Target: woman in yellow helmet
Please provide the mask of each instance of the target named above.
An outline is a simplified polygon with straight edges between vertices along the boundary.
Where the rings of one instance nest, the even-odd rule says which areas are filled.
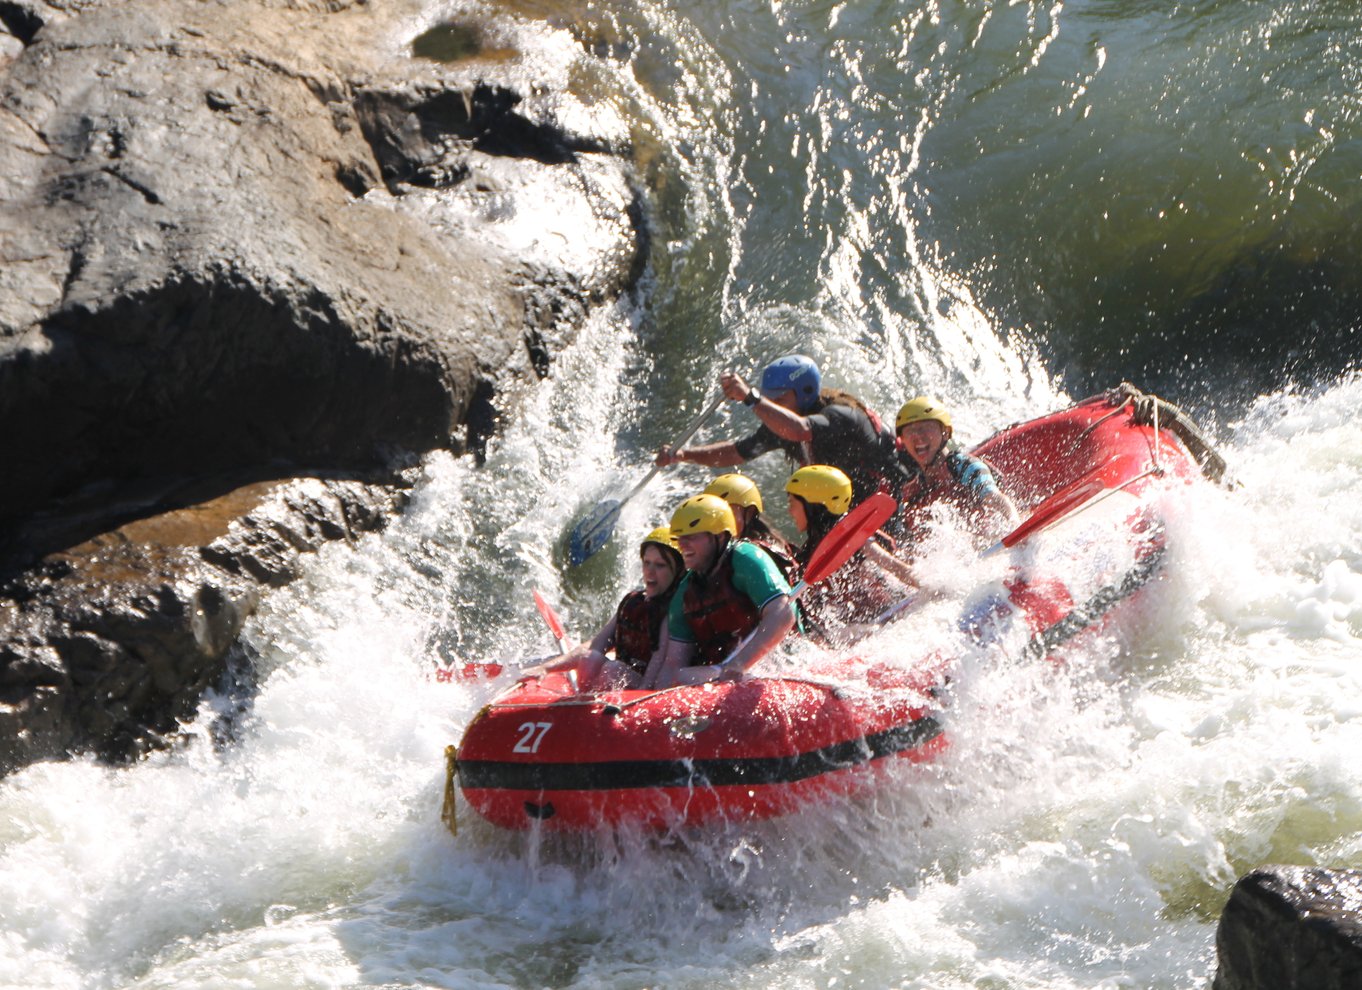
[[[901,492],[906,533],[911,537],[920,535],[926,522],[927,510],[943,502],[959,512],[982,542],[990,542],[1014,528],[1020,520],[1014,502],[1000,489],[989,465],[981,459],[967,454],[954,439],[951,415],[937,399],[920,395],[903,405],[896,416],[896,432],[900,449],[920,468],[916,482]]]
[[[665,643],[667,612],[685,568],[669,526],[661,526],[648,533],[639,547],[643,586],[627,594],[621,601],[612,617],[590,642],[545,665],[546,670],[576,670],[579,690],[590,692],[644,686],[650,663]]]
[[[720,679],[736,679],[777,645],[794,626],[796,619],[790,586],[769,555],[751,542],[736,539],[737,525],[730,505],[716,495],[702,494],[687,499],[674,511],[670,526],[688,570],[671,602],[668,618],[668,642],[653,677],[645,680],[645,687],[666,687],[676,684],[695,684]]]
[[[864,547],[836,572],[822,582],[807,589],[801,601],[807,632],[815,638],[834,640],[840,628],[851,624],[868,622],[902,596],[902,588],[895,588],[889,579],[912,586],[911,573],[907,565],[892,556],[893,541],[884,533],[877,533]],[[790,514],[798,530],[806,536],[805,543],[795,554],[802,567],[853,502],[853,486],[848,476],[838,468],[827,465],[810,465],[797,470],[788,480],[786,486]]]
[[[724,499],[732,510],[737,528],[737,538],[754,543],[770,555],[791,585],[798,580],[800,568],[795,561],[795,548],[774,527],[765,514],[761,494],[755,482],[741,473],[728,473],[716,477],[705,490],[703,494],[712,494]]]

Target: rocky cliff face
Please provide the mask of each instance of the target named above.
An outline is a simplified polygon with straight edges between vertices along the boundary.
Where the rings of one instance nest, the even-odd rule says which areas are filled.
[[[169,507],[186,512],[185,491],[210,504],[252,479],[324,474],[369,527],[401,501],[400,458],[437,447],[475,448],[494,426],[506,385],[542,374],[591,309],[627,292],[642,265],[644,241],[625,124],[605,105],[572,93],[572,80],[593,58],[563,30],[507,12],[478,23],[433,23],[412,0],[219,0],[0,0],[0,465],[0,768],[87,745],[109,753],[137,748],[108,742],[164,729],[214,674],[253,592],[212,575],[215,535],[196,542],[125,526]],[[124,605],[170,625],[163,661],[151,661],[116,615]],[[149,662],[155,689],[108,689],[112,670]],[[196,616],[229,615],[200,636]],[[75,716],[102,707],[108,718]]]

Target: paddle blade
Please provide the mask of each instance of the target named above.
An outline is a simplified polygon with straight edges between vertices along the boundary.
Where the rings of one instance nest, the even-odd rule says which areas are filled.
[[[601,502],[573,528],[569,540],[569,562],[571,566],[578,566],[601,549],[610,538],[620,515],[621,501],[608,499]]]
[[[1053,496],[1037,508],[1030,517],[998,542],[1002,547],[1009,548],[1026,539],[1033,533],[1057,520],[1104,490],[1102,482],[1094,480],[1087,480]]]
[[[866,542],[897,510],[898,504],[891,496],[878,492],[861,503],[840,520],[815,549],[805,570],[802,584],[817,583],[835,571],[864,546]]]
[[[562,647],[566,640],[566,633],[560,618],[555,611],[536,589],[532,593],[537,608],[555,638]]]
[[[1112,459],[1095,470],[1048,497],[1032,512],[1031,516],[982,554],[986,556],[1005,548],[1011,548],[1036,532],[1070,515],[1075,514],[1113,491],[1121,489],[1149,474],[1143,459],[1125,454]]]

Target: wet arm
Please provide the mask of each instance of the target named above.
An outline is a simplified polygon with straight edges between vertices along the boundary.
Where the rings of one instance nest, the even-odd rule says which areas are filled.
[[[1005,494],[995,491],[984,496],[981,502],[990,531],[986,536],[991,539],[1002,536],[1010,532],[1020,524],[1020,515],[1013,501]]]
[[[606,624],[590,642],[590,649],[603,655],[614,646],[618,614],[612,616]]]
[[[808,418],[773,402],[764,397],[759,397],[752,409],[757,418],[769,429],[784,441],[805,442],[812,438],[812,429]],[[721,377],[721,385],[726,396],[731,400],[745,403],[756,392],[742,377],[729,373]]]
[[[745,459],[736,449],[736,442],[724,441],[718,443],[691,447],[673,448],[666,446],[660,448],[655,458],[656,465],[664,466],[685,461],[711,467],[726,467],[744,463]]]
[[[679,684],[679,675],[683,669],[687,669],[695,651],[695,644],[676,640],[668,640],[665,645],[661,646],[650,662],[648,674],[654,673],[653,668],[656,663],[657,668],[651,688],[662,689]],[[647,674],[643,686],[648,687]]]
[[[660,633],[658,648],[653,652],[639,685],[643,690],[652,690],[659,687],[659,681],[666,666],[668,653],[671,642],[669,631],[665,622]]]
[[[813,438],[812,428],[808,418],[773,402],[763,398],[752,409],[760,421],[779,437],[788,441],[805,442]]]
[[[758,624],[750,636],[719,669],[721,677],[735,678],[743,674],[780,643],[795,625],[795,614],[792,599],[788,596],[782,595],[769,602],[763,609]]]
[[[897,579],[910,588],[916,588],[917,584],[912,569],[908,564],[894,556],[872,540],[865,544],[863,551],[866,558],[885,572]]]

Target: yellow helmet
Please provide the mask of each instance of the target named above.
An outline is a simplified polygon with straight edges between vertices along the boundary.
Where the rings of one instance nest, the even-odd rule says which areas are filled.
[[[949,435],[953,430],[950,414],[938,400],[925,396],[918,396],[903,405],[897,414],[895,429],[896,433],[906,426],[918,422],[933,420],[938,422]]]
[[[764,511],[760,492],[756,484],[748,477],[739,473],[728,473],[715,478],[703,493],[717,496],[732,506],[737,505],[756,508],[759,513]]]
[[[669,526],[659,526],[648,533],[640,543],[640,549],[649,544],[656,544],[669,550],[678,550],[676,541]]]
[[[737,537],[737,527],[732,510],[726,501],[712,494],[700,494],[686,499],[674,512],[671,519],[671,534],[676,538],[695,533],[727,534],[731,537]]]
[[[649,545],[655,545],[661,549],[665,558],[671,561],[676,578],[686,569],[674,536],[669,526],[659,526],[648,533],[639,545],[640,557]]]
[[[853,491],[852,484],[848,476],[838,468],[827,465],[811,465],[799,469],[787,481],[785,491],[801,498],[808,503],[821,505],[834,515],[842,515],[850,508]]]

